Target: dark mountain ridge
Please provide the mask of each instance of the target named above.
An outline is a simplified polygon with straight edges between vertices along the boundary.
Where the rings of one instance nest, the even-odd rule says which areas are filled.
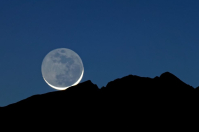
[[[51,122],[52,120],[56,120],[65,119],[65,123],[74,122],[78,120],[79,121],[85,122],[84,118],[88,120],[90,124],[95,125],[101,121],[102,119],[104,124],[111,122],[118,124],[118,122],[123,123],[120,121],[128,119],[140,121],[141,118],[147,120],[152,118],[158,120],[166,119],[175,117],[183,113],[184,119],[186,115],[195,114],[194,111],[197,111],[198,109],[196,104],[199,102],[199,88],[194,89],[193,87],[185,83],[178,78],[174,75],[168,72],[166,72],[154,78],[145,77],[141,77],[133,75],[129,75],[122,78],[117,79],[108,83],[105,87],[99,88],[89,80],[67,89],[63,91],[57,91],[39,95],[35,95],[28,98],[1,108],[0,110],[3,114],[1,118],[23,119],[23,121],[29,121],[35,119],[40,120],[37,122]]]
[[[28,98],[20,101],[16,103],[11,104],[1,108],[6,109],[14,108],[16,109],[34,107],[40,106],[39,107],[55,104],[53,105],[58,105],[58,104],[62,105],[65,103],[69,104],[75,101],[78,102],[85,100],[89,101],[90,97],[98,101],[102,101],[103,99],[110,100],[110,98],[118,99],[123,98],[132,98],[139,97],[151,99],[154,97],[168,98],[168,97],[172,98],[177,98],[181,97],[181,99],[187,98],[192,99],[196,99],[199,92],[198,88],[195,89],[191,86],[185,83],[178,78],[174,75],[168,72],[162,73],[159,78],[157,75],[155,78],[144,77],[140,77],[135,75],[129,75],[122,78],[119,78],[113,81],[109,82],[106,86],[99,89],[98,86],[94,84],[89,80],[72,87],[66,89],[68,90],[51,92],[39,95],[35,95]],[[50,104],[46,103],[49,102]]]

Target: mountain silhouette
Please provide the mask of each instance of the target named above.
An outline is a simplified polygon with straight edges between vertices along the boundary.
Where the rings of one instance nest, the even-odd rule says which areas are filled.
[[[104,87],[100,88],[89,80],[67,89],[63,91],[58,91],[32,96],[28,98],[1,108],[0,108],[2,120],[10,119],[21,123],[19,119],[23,120],[23,124],[30,125],[35,119],[37,123],[43,124],[41,123],[53,124],[53,126],[67,125],[68,124],[72,125],[77,124],[83,127],[87,125],[91,125],[97,128],[111,127],[119,127],[124,131],[124,126],[133,125],[137,127],[146,122],[147,127],[151,127],[152,122],[161,125],[161,121],[169,119],[171,123],[177,120],[179,121],[190,120],[190,117],[197,115],[197,104],[199,100],[199,87],[195,88],[185,83],[174,75],[168,72],[166,72],[153,78],[145,77],[141,77],[134,75],[129,75],[110,82]],[[183,119],[181,116],[183,113]]]

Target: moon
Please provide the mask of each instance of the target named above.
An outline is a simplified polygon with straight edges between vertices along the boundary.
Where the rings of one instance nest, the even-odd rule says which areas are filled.
[[[51,87],[57,90],[64,90],[72,86],[76,85],[80,82],[82,78],[84,73],[84,69],[82,61],[78,54],[71,50],[66,48],[59,48],[51,51],[44,57],[41,68],[42,75],[45,82]]]

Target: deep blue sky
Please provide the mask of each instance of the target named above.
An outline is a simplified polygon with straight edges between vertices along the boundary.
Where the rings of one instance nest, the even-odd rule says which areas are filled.
[[[110,81],[131,74],[146,77],[153,77],[158,76],[162,73],[168,71],[172,73],[186,83],[194,87],[199,86],[199,5],[199,0],[16,0],[0,0],[0,62],[0,106],[4,106],[36,94],[40,94],[55,91],[44,82],[41,72],[41,63],[46,54],[52,50],[58,48],[68,48],[78,53],[83,62],[85,71],[82,81],[90,80],[100,87],[105,86]]]

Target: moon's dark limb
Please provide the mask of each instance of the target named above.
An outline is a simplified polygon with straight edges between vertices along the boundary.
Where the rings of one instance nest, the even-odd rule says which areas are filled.
[[[42,75],[47,84],[52,87],[59,90],[62,90],[75,84],[75,85],[79,83],[81,80],[83,75],[84,69],[82,61],[80,57],[73,51],[69,49],[63,48],[59,49],[56,49],[48,53],[45,57],[42,63]]]

